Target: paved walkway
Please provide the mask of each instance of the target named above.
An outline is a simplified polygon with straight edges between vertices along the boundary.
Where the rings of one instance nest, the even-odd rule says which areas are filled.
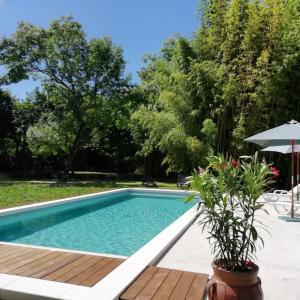
[[[261,277],[263,290],[266,300],[300,300],[300,222],[288,222],[279,218],[277,214],[271,206],[267,206],[270,215],[263,215],[261,219],[268,225],[270,234],[263,234],[266,247],[257,253],[258,258],[257,262],[260,268],[259,276]],[[210,249],[207,241],[198,224],[193,224],[188,230],[172,248],[159,263],[158,266],[210,274],[212,273],[211,264],[213,257],[210,253]]]

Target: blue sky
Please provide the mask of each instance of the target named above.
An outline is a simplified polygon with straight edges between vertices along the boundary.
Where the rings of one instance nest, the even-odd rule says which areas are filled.
[[[126,73],[131,73],[134,81],[138,81],[138,76],[136,72],[143,66],[142,59],[145,54],[150,53],[157,53],[162,45],[165,39],[176,34],[181,34],[187,37],[192,37],[199,21],[196,7],[199,0],[80,0],[0,0],[0,36],[12,34],[16,29],[17,23],[21,21],[26,21],[37,25],[48,26],[49,22],[62,16],[71,15],[82,24],[88,38],[110,36],[115,44],[119,45],[123,48],[125,58],[127,62]],[[13,95],[15,95],[20,98],[24,98],[27,92],[31,92],[37,83],[31,81],[24,81],[20,83],[9,87]]]

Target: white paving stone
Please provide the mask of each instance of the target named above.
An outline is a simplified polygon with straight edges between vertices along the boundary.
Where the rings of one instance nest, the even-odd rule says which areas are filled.
[[[2,287],[1,288],[1,299],[7,299],[11,300],[18,299],[25,299],[23,300],[32,299],[32,300],[39,299],[59,299],[61,295],[65,293],[74,287],[74,285],[63,283],[51,281],[35,279],[34,278],[20,277],[18,275],[18,279]]]

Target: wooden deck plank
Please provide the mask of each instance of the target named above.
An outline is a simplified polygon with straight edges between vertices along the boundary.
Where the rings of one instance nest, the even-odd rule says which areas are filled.
[[[161,268],[155,266],[151,266],[146,269],[127,289],[120,297],[120,300],[163,300],[167,299],[176,300],[202,300],[205,296],[205,290],[208,278],[208,275],[178,270]]]
[[[97,272],[96,272],[80,283],[83,285],[88,286],[90,287],[94,285],[102,279],[111,272],[117,267],[125,260],[121,259],[118,259],[114,258],[112,261]]]
[[[7,244],[1,244],[0,247],[0,252],[6,249],[7,251],[7,249],[11,249],[16,248],[14,246]]]
[[[1,249],[0,247],[0,258],[5,257],[3,256],[9,255],[9,254],[12,250],[11,248],[5,245],[2,245]]]
[[[12,256],[9,256],[5,258],[2,259],[0,263],[0,268],[3,268],[10,264],[15,263],[36,254],[38,251],[34,249],[35,250],[29,251],[25,251],[19,252],[16,254]]]
[[[179,270],[171,270],[169,274],[158,290],[154,295],[152,298],[154,300],[160,300],[169,299],[172,293],[181,277],[184,272]]]
[[[28,264],[48,255],[48,254],[49,253],[42,250],[32,253],[27,253],[27,255],[17,257],[14,262],[10,261],[5,265],[1,265],[0,268],[0,272],[2,273],[6,273],[14,270],[18,268]]]
[[[167,277],[170,272],[170,269],[158,268],[157,272],[154,275],[149,281],[146,285],[137,296],[137,297],[134,298],[137,300],[142,300],[151,299],[160,287],[164,281]]]
[[[0,258],[4,257],[13,251],[19,251],[17,250],[21,251],[21,247],[18,248],[10,246],[11,245],[3,245],[2,243],[0,250]]]
[[[171,295],[169,298],[169,300],[184,300],[186,297],[194,279],[196,274],[192,272],[184,272],[181,277]]]
[[[99,271],[103,268],[113,260],[112,258],[108,258],[100,257],[98,262],[88,268],[84,271],[76,275],[67,282],[74,284],[79,284],[91,276],[91,274],[95,274],[94,273]]]
[[[14,262],[22,260],[37,254],[41,252],[45,252],[43,250],[33,249],[31,250],[33,251],[23,252],[25,251],[20,252],[15,256],[13,258],[7,257],[5,261],[1,263],[0,264],[1,267],[6,265],[12,262],[12,261]]]
[[[154,266],[150,266],[143,272],[129,288],[122,294],[120,298],[121,300],[125,300],[134,299],[140,292],[157,271],[157,267]]]
[[[70,263],[79,258],[80,255],[71,253],[65,253],[59,256],[53,261],[51,263],[49,262],[47,267],[37,272],[32,275],[33,278],[42,278],[45,276],[46,276],[59,268],[60,268]]]
[[[196,274],[189,291],[187,295],[185,300],[203,299],[206,292],[206,286],[208,279],[208,275],[204,274]]]
[[[20,247],[20,249],[16,248],[16,249],[7,250],[9,251],[3,253],[0,259],[0,264],[8,260],[16,257],[23,254],[30,252],[34,251],[33,250],[32,248],[26,248]]]
[[[103,269],[105,267],[109,264],[114,261],[114,258],[107,258],[109,259],[105,261],[108,262],[101,268],[93,273],[89,274],[86,278],[81,281],[80,284],[86,286],[92,286],[99,281],[99,273],[101,273],[100,276],[102,275]]]
[[[43,269],[45,263],[51,260],[55,259],[55,257],[59,256],[59,252],[58,254],[56,251],[48,253],[46,256],[45,256],[30,263],[22,266],[12,271],[13,276],[14,275],[18,275],[27,277],[31,277],[31,275],[40,270]]]
[[[64,282],[68,282],[68,280],[69,280],[76,275],[82,272],[92,265],[97,261],[98,257],[91,257],[83,264],[81,264],[68,271],[68,272],[63,274],[56,278],[56,281]]]
[[[55,279],[68,272],[79,265],[84,263],[89,259],[92,257],[89,255],[81,255],[81,257],[67,265],[56,270],[44,277],[43,279],[49,280],[60,281]]]
[[[33,275],[38,273],[46,269],[54,264],[61,259],[61,254],[56,252],[53,252],[41,258],[36,260],[33,262],[23,266],[25,269],[18,275],[23,276],[34,277]]]

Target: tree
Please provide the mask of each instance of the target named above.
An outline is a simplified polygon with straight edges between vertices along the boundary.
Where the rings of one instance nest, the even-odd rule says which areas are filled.
[[[43,157],[56,156],[62,156],[68,153],[74,139],[72,132],[68,128],[71,124],[65,124],[56,121],[54,116],[50,114],[42,115],[39,122],[29,127],[26,133],[28,143],[31,151],[34,155]]]
[[[13,115],[14,119],[15,131],[12,137],[14,146],[14,158],[15,162],[14,164],[17,169],[22,169],[26,168],[28,163],[31,159],[31,155],[30,151],[28,147],[27,130],[32,126],[37,123],[39,119],[41,114],[45,108],[43,104],[35,99],[36,95],[39,93],[36,91],[35,96],[29,97],[22,101],[17,101],[15,102]]]
[[[13,111],[15,99],[7,92],[0,90],[0,117],[1,121],[0,126],[0,138],[1,140],[5,138],[10,134],[11,134],[14,129],[13,120]]]
[[[180,171],[189,172],[193,167],[206,164],[206,156],[212,148],[206,146],[203,142],[206,136],[206,132],[201,132],[201,126],[206,117],[207,107],[211,99],[211,90],[214,84],[213,75],[214,70],[214,65],[205,62],[201,63],[194,61],[196,55],[189,41],[181,37],[168,40],[162,49],[161,55],[150,57],[148,66],[139,73],[142,80],[141,87],[149,103],[141,105],[137,111],[132,115],[133,126],[132,130],[135,140],[140,142],[142,146],[139,153],[144,156],[152,155],[150,154],[159,149],[164,155],[163,164],[167,165],[167,172],[175,172]]]
[[[45,95],[45,99],[53,109],[52,113],[55,120],[51,127],[53,131],[42,128],[46,123],[38,125],[35,129],[30,131],[29,136],[37,138],[33,133],[38,129],[41,140],[47,140],[52,133],[58,128],[63,128],[70,139],[69,144],[66,149],[65,175],[69,172],[77,152],[90,141],[94,131],[98,128],[104,128],[112,119],[116,113],[116,108],[123,97],[127,95],[130,91],[128,79],[123,77],[123,73],[125,65],[121,48],[113,45],[109,38],[87,40],[80,24],[72,19],[73,18],[64,18],[51,22],[50,27],[46,29],[26,23],[20,23],[17,30],[13,36],[3,38],[0,42],[0,62],[7,69],[7,73],[1,78],[1,82],[8,84],[32,77],[40,78],[42,85],[42,91]],[[57,134],[56,138],[63,137]]]
[[[9,152],[9,139],[11,139],[14,135],[15,130],[14,117],[14,109],[15,101],[16,101],[8,92],[0,90],[0,121],[1,119],[0,126],[0,153],[5,153]]]

